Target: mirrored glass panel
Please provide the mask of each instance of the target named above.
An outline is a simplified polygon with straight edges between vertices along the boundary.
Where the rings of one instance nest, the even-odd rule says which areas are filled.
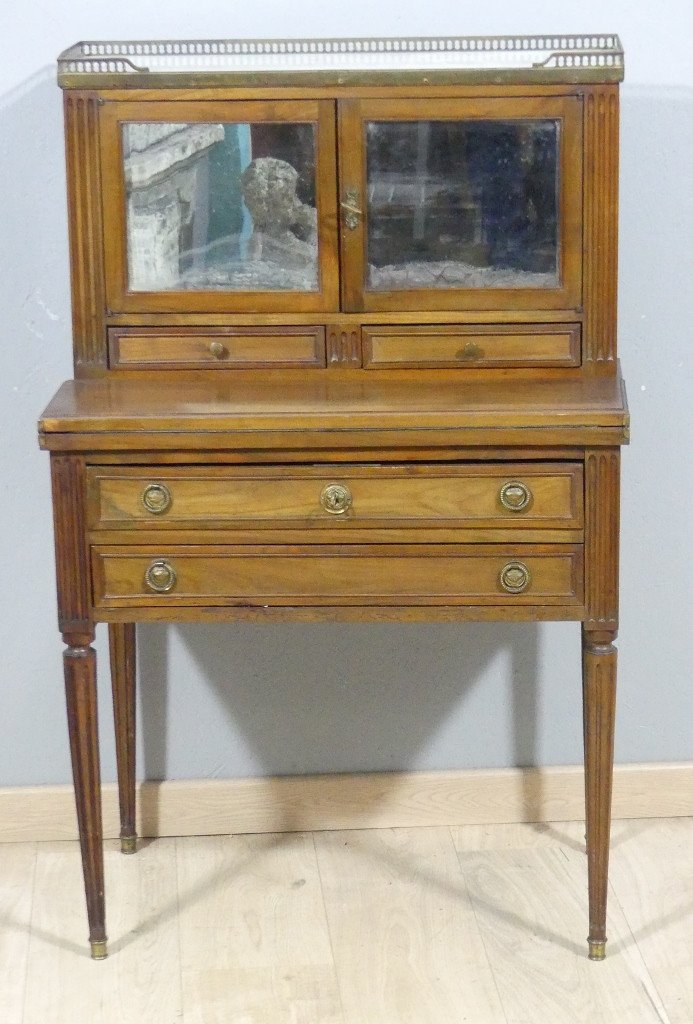
[[[315,173],[315,127],[307,123],[127,123],[122,124],[123,157],[126,197],[128,281],[130,291],[227,290],[271,291],[282,290],[315,291],[318,287],[318,257]]]
[[[559,122],[551,120],[515,120],[367,122],[367,286],[372,290],[518,288],[555,288],[559,285],[558,184]]]

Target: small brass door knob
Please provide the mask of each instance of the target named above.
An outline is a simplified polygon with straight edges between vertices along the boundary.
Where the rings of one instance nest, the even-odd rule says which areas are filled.
[[[157,559],[152,562],[145,571],[145,584],[151,590],[157,593],[165,593],[171,591],[175,585],[177,580],[177,575],[172,565],[166,559]]]
[[[352,496],[350,490],[346,486],[339,484],[329,484],[323,488],[320,497],[320,502],[323,509],[327,512],[335,515],[339,515],[348,511],[352,505]]]
[[[484,354],[483,349],[473,341],[469,340],[465,344],[457,353],[457,358],[462,359],[473,360],[481,358]]]
[[[141,496],[142,504],[147,511],[155,515],[160,515],[168,511],[172,503],[172,496],[170,490],[165,484],[159,483],[152,483],[146,486]]]
[[[527,590],[531,583],[531,575],[529,569],[523,562],[517,561],[513,561],[506,564],[502,569],[499,576],[499,581],[502,588],[507,592],[513,594],[521,593]]]
[[[518,481],[511,481],[506,483],[501,487],[500,494],[500,500],[503,507],[512,512],[518,512],[527,508],[532,499],[532,493],[529,487],[523,483]]]
[[[210,343],[209,348],[210,354],[216,359],[221,360],[228,354],[226,348],[222,342],[217,340],[215,340]]]

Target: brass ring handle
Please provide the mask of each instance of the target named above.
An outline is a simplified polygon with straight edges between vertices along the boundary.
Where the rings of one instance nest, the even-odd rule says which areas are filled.
[[[165,593],[171,591],[175,585],[177,580],[177,575],[172,565],[166,559],[156,559],[146,569],[144,578],[146,586],[151,590],[157,593]]]
[[[165,484],[159,483],[152,483],[146,486],[141,496],[142,504],[147,511],[155,515],[160,515],[168,511],[172,503],[172,495],[169,489]]]
[[[209,348],[210,354],[216,359],[222,359],[228,354],[226,348],[223,343],[217,340],[214,340],[210,343]]]
[[[340,515],[345,513],[352,507],[352,496],[348,487],[340,484],[329,484],[324,487],[320,496],[320,503],[323,509],[327,512],[336,515]]]
[[[502,588],[507,592],[513,594],[518,594],[527,590],[531,584],[531,574],[526,564],[519,561],[511,561],[504,566],[499,575],[499,581]]]
[[[528,507],[533,497],[532,492],[527,485],[519,481],[510,481],[503,484],[500,490],[500,501],[504,508],[512,512],[517,512],[522,511]]]

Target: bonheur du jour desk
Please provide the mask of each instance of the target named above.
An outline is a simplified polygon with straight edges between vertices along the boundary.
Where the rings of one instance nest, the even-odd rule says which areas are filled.
[[[65,93],[75,378],[62,386],[40,419],[40,442],[51,454],[60,630],[63,636],[68,717],[92,955],[106,956],[94,624],[108,622],[114,694],[123,852],[135,852],[135,622],[140,621],[358,621],[573,620],[582,622],[590,957],[604,958],[616,665],[619,450],[628,437],[628,415],[615,352],[618,89],[624,66],[617,36],[590,36],[79,44],[60,57],[59,79]]]

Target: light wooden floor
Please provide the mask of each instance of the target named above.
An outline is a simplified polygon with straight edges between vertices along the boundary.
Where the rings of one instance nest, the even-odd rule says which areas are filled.
[[[693,819],[657,819],[614,823],[608,956],[603,964],[586,959],[586,873],[581,824],[420,828],[151,841],[130,858],[109,843],[106,857],[110,958],[94,963],[87,956],[79,854],[75,843],[0,845],[0,1021],[4,1024],[366,1024],[682,1024],[693,1024]]]

